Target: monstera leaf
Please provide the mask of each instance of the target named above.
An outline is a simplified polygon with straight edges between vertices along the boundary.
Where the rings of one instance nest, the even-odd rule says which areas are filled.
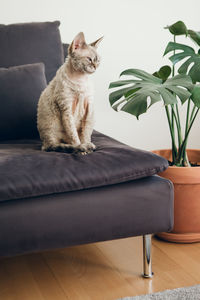
[[[164,66],[159,69],[159,71],[157,71],[154,73],[153,74],[154,76],[159,78],[163,80],[164,81],[166,81],[170,75],[171,73],[171,67],[167,65]]]
[[[195,53],[195,51],[193,48],[186,45],[172,42],[171,43],[170,41],[165,50],[164,55],[168,54],[170,52],[177,50],[181,50],[181,52],[174,54],[170,57],[169,58],[174,65],[184,59],[186,59],[179,69],[178,70],[179,74],[187,74],[191,77],[193,82],[196,83],[196,82],[200,82],[200,55],[199,53]]]
[[[200,85],[196,85],[193,89],[192,91],[192,95],[191,98],[193,102],[195,105],[196,106],[199,108],[200,108]]]
[[[170,32],[174,35],[181,35],[185,34],[187,37],[188,31],[186,25],[183,23],[185,22],[179,21],[169,26],[165,27],[165,29],[169,29]]]
[[[188,30],[188,33],[191,39],[194,41],[200,46],[200,32],[195,31],[191,30]]]
[[[138,80],[125,80],[113,82],[110,84],[109,88],[120,87],[123,85],[129,85],[111,93],[109,97],[110,103],[114,110],[121,110],[129,113],[136,116],[137,118],[142,114],[146,112],[148,108],[152,106],[155,103],[163,100],[165,105],[173,104],[177,103],[177,95],[183,104],[191,95],[190,90],[192,90],[193,86],[190,76],[186,75],[178,75],[167,80],[163,80],[142,70],[136,69],[129,69],[122,72],[119,76],[125,75],[129,75],[134,76]]]
[[[170,32],[175,36],[184,35],[188,36],[195,42],[200,46],[200,32],[189,29],[188,29],[183,21],[179,21],[169,26],[166,26],[165,29],[169,29]]]

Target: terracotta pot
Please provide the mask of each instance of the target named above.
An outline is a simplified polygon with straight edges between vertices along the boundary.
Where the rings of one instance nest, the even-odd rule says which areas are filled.
[[[170,166],[167,170],[159,174],[159,175],[172,181],[174,185],[174,225],[173,230],[169,233],[161,233],[157,235],[164,240],[180,243],[185,243],[200,242],[200,166],[196,167],[182,167]],[[188,156],[190,162],[199,164],[200,160],[200,150],[187,150]],[[157,150],[152,152],[155,153],[166,158],[166,159],[171,160],[171,150]]]

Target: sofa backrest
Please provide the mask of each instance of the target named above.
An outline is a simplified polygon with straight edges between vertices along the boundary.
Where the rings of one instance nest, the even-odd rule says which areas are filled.
[[[38,136],[36,119],[37,111],[37,105],[40,94],[47,84],[55,75],[58,68],[62,65],[67,54],[68,44],[62,44],[59,29],[60,21],[53,22],[43,22],[25,23],[6,25],[0,25],[0,120],[0,141],[10,139],[33,138]],[[44,64],[43,68],[40,64]]]
[[[41,22],[25,23],[6,25],[0,25],[0,67],[8,68],[8,67],[42,62],[45,66],[45,71],[47,82],[49,82],[54,76],[58,68],[62,65],[64,61],[63,46],[62,46],[59,28],[60,22],[56,21],[54,22]]]
[[[64,60],[66,58],[68,54],[68,50],[69,44],[63,43],[63,48]]]

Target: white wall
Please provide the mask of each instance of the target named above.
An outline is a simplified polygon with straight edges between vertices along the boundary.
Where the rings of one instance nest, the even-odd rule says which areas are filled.
[[[162,58],[163,51],[171,36],[163,27],[172,24],[178,20],[182,20],[192,29],[200,30],[199,11],[200,13],[200,0],[194,0],[117,0],[14,0],[0,0],[0,23],[5,24],[21,22],[61,20],[61,24],[60,29],[63,42],[70,42],[79,31],[84,31],[87,40],[90,42],[103,35],[105,36],[104,40],[99,48],[99,52],[102,58],[102,63],[94,77],[95,89],[96,129],[112,136],[135,147],[146,149],[153,149],[170,147],[170,139],[166,119],[162,103],[157,104],[146,114],[141,116],[140,121],[137,121],[135,117],[123,112],[117,113],[110,108],[108,97],[108,86],[110,81],[117,80],[120,72],[127,68],[140,68],[149,72],[153,72],[169,61]],[[200,148],[200,114],[193,131],[190,140],[190,147],[196,148]],[[184,42],[184,37],[180,41]]]

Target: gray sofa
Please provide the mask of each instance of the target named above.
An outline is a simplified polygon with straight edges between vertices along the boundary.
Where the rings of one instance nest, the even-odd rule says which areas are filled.
[[[42,91],[55,74],[67,54],[67,46],[61,43],[58,21],[52,22],[0,25],[0,229],[0,256],[10,256],[29,252],[66,247],[68,246],[142,235],[144,243],[144,277],[152,277],[151,262],[151,234],[171,230],[173,225],[173,188],[172,183],[156,175],[168,167],[168,161],[150,152],[132,148],[96,131],[93,132],[92,139],[97,146],[97,151],[85,156],[66,153],[41,151],[41,144],[36,126],[36,116],[37,102]]]

